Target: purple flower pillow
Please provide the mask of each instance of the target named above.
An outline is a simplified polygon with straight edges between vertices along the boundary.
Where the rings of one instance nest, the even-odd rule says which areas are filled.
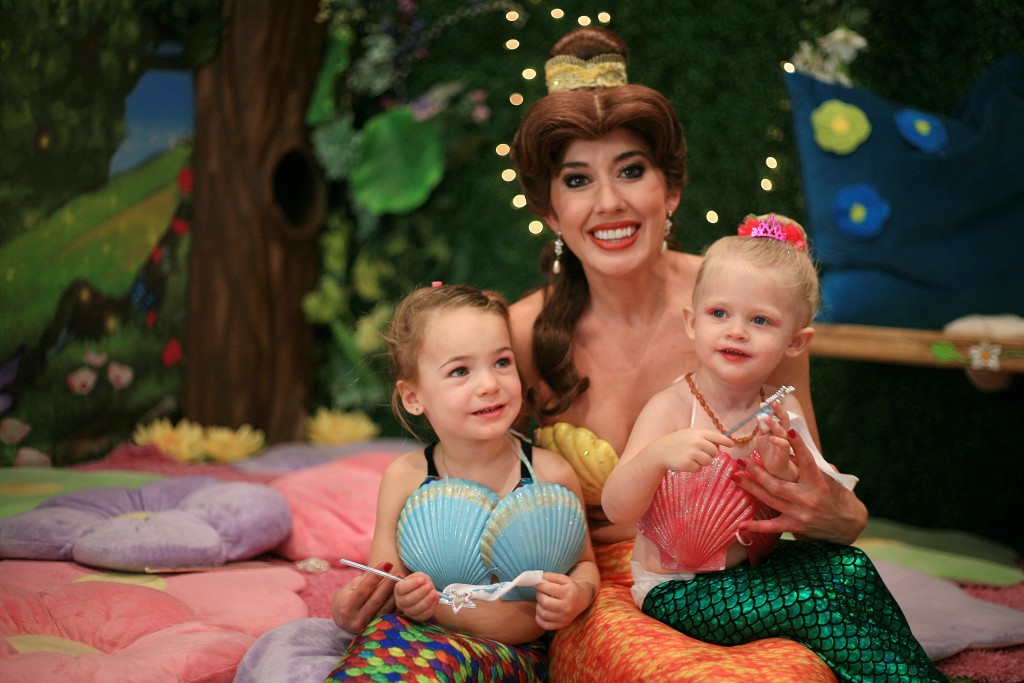
[[[218,565],[251,558],[274,548],[290,536],[292,515],[284,495],[265,485],[239,482],[223,483],[211,477],[183,477],[150,482],[138,487],[100,487],[52,497],[34,509],[0,520],[0,557],[43,560],[72,560],[84,565],[126,571]]]

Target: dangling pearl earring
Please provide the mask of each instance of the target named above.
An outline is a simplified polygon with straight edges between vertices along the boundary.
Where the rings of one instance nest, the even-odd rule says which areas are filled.
[[[560,232],[554,244],[554,252],[555,258],[552,267],[552,272],[556,275],[560,274],[562,269],[561,264],[561,257],[563,252],[564,244]]]
[[[661,253],[664,254],[668,248],[668,244],[667,240],[671,233],[672,227],[672,219],[673,214],[670,210],[667,215],[665,226],[665,232],[661,249]]]

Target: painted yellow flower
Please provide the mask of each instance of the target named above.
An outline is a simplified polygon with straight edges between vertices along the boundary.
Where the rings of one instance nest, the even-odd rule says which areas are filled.
[[[203,455],[203,427],[185,419],[181,420],[176,426],[172,426],[168,419],[162,418],[145,425],[138,425],[133,434],[133,440],[140,445],[151,444],[177,460],[184,462],[191,462],[201,459]]]
[[[321,407],[306,423],[308,438],[312,443],[328,445],[336,445],[366,440],[376,437],[381,429],[364,413],[357,411],[346,413]]]
[[[202,444],[203,451],[206,455],[219,462],[231,462],[245,459],[261,451],[265,444],[265,436],[263,430],[253,429],[249,424],[245,424],[236,430],[224,427],[210,427],[206,429]]]
[[[870,136],[872,128],[863,110],[856,106],[837,99],[829,99],[824,102],[811,113],[811,121],[816,142],[822,149],[843,155],[852,153]]]

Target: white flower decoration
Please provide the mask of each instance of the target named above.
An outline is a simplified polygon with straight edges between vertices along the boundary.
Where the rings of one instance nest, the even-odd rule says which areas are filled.
[[[844,64],[849,65],[856,57],[858,52],[867,48],[867,42],[865,38],[854,31],[840,26],[827,35],[817,39],[817,43],[826,54],[834,57]]]
[[[796,70],[810,75],[824,82],[840,84],[846,86],[853,86],[849,73],[849,66],[856,57],[858,52],[867,48],[867,41],[856,32],[840,26],[827,35],[816,39],[813,44],[809,41],[801,41],[796,52],[790,60]]]
[[[976,370],[985,369],[995,371],[1000,371],[1000,355],[1002,351],[1001,345],[991,344],[986,341],[981,341],[976,345],[969,348],[968,352],[971,359],[971,368]]]

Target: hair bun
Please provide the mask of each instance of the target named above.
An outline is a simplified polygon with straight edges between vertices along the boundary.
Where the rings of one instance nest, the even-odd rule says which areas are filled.
[[[567,33],[554,44],[550,53],[551,57],[566,55],[576,57],[582,60],[588,60],[599,55],[615,54],[621,56],[625,62],[628,57],[628,49],[626,44],[615,32],[599,27],[581,27]]]
[[[551,51],[551,56],[545,64],[545,82],[549,93],[595,87],[614,87],[628,84],[626,65],[626,46],[619,36],[608,30],[597,27],[584,27],[570,32],[557,42]]]

